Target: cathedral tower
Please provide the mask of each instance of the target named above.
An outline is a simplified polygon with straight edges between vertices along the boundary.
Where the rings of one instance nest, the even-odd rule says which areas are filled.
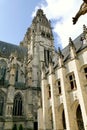
[[[54,52],[53,37],[51,25],[50,20],[49,22],[45,15],[41,9],[38,9],[38,10],[35,17],[34,18],[30,27],[27,31],[23,41],[22,44],[23,46],[28,48],[27,63],[27,81],[26,79],[27,84],[32,90],[32,97],[33,109],[34,107],[33,112],[34,122],[37,122],[37,116],[38,100],[38,96],[40,95],[41,83],[41,67],[43,62],[44,62],[47,69],[49,66],[50,59],[52,56],[52,55]]]
[[[29,27],[22,43],[23,45],[24,46],[28,48],[28,60],[31,61],[32,61],[33,72],[32,73],[32,82],[33,82],[32,86],[38,87],[38,84],[40,87],[40,79],[39,81],[40,76],[41,62],[45,62],[46,66],[48,67],[49,62],[49,58],[52,52],[54,51],[53,38],[52,30],[51,25],[50,23],[41,9],[38,9],[38,10],[35,17],[34,18],[30,27],[30,29]]]

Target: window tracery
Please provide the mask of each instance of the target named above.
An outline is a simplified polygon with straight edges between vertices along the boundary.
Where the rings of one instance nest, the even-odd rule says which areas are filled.
[[[76,83],[75,77],[74,73],[73,73],[69,75],[69,78],[71,90],[73,90],[77,88]]]
[[[13,115],[16,116],[22,116],[22,112],[23,108],[22,103],[22,98],[20,94],[17,94],[14,99],[13,110]]]

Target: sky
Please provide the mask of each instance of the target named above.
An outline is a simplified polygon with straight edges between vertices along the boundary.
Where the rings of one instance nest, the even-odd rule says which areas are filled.
[[[84,15],[80,17],[76,25],[73,25],[72,21],[72,17],[74,17],[83,1],[81,0],[42,0],[4,0],[0,0],[0,41],[4,41],[10,43],[19,45],[19,44],[23,39],[28,27],[31,25],[33,17],[35,16],[37,9],[42,8],[45,14],[46,14],[47,18],[51,20],[51,25],[53,29],[54,35],[54,40],[56,48],[59,46],[60,46],[63,48],[68,45],[69,37],[73,38],[71,39],[73,40],[82,33],[84,24],[87,25],[87,14]]]

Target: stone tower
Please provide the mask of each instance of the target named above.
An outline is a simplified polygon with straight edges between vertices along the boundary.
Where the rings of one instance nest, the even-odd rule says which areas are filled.
[[[50,23],[41,9],[39,9],[36,14],[36,15],[33,20],[32,23],[32,25],[28,29],[25,36],[23,41],[22,44],[24,46],[28,48],[28,67],[31,66],[32,66],[31,69],[33,66],[33,70],[31,70],[32,76],[32,86],[36,87],[40,87],[40,83],[41,71],[41,62],[45,62],[46,66],[48,67],[50,57],[53,52],[54,52],[53,37],[51,25]]]
[[[27,31],[23,41],[22,44],[23,46],[28,48],[27,63],[27,77],[26,75],[27,79],[26,82],[28,86],[32,89],[31,93],[32,97],[33,109],[33,114],[34,122],[37,122],[37,116],[38,100],[38,96],[40,96],[41,82],[41,68],[43,61],[45,64],[46,68],[48,68],[49,62],[52,57],[52,55],[54,52],[53,37],[51,25],[50,23],[41,9],[40,8],[37,12],[35,17],[34,18],[30,27]]]

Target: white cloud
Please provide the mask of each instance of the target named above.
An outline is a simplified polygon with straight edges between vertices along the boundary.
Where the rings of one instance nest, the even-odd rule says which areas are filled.
[[[69,0],[71,1],[67,0],[43,0],[42,3],[40,3],[36,8],[34,13],[33,11],[33,16],[38,8],[42,8],[44,11],[44,12],[48,18],[49,19],[53,19],[53,20],[55,19],[56,20],[56,24],[54,24],[54,30],[58,35],[60,38],[62,43],[61,43],[64,48],[68,43],[68,40],[70,36],[71,38],[74,39],[81,33],[82,33],[83,25],[84,23],[86,26],[87,20],[87,13],[85,16],[81,16],[78,21],[76,25],[73,25],[72,21],[72,17],[74,17],[78,10],[79,10],[80,6],[83,1],[82,0],[76,1],[78,0]],[[61,18],[62,18],[62,20],[57,20]],[[45,3],[47,4],[44,4]]]

